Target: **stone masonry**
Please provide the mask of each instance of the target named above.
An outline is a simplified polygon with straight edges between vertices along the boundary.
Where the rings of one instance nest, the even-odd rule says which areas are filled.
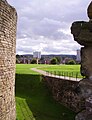
[[[78,120],[92,120],[92,1],[88,7],[87,12],[89,19],[89,21],[88,22],[82,21],[78,21],[73,23],[71,29],[71,33],[73,34],[74,40],[78,42],[80,45],[85,46],[81,48],[81,74],[86,77],[79,82],[80,93],[79,95],[83,98],[84,98],[85,105],[85,109],[77,115],[75,119]]]
[[[6,0],[0,0],[0,120],[15,120],[16,118],[16,116],[15,111],[16,113],[15,106],[15,56],[16,46],[15,48],[16,42],[16,29],[17,17],[16,10],[8,4]]]
[[[54,99],[65,106],[77,113],[78,112],[81,110],[85,108],[84,103],[84,99],[79,96],[80,89],[78,87],[79,81],[76,81],[58,78],[53,77],[49,76],[43,76],[43,80],[46,85],[50,90],[52,94]]]

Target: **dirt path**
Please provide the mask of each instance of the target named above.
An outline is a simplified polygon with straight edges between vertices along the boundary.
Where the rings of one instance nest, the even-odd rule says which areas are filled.
[[[31,68],[31,70],[32,70],[39,73],[43,75],[52,77],[59,78],[66,80],[77,81],[79,81],[83,78],[75,78],[64,76],[60,76],[48,73],[48,72],[41,70],[40,70],[36,68]]]

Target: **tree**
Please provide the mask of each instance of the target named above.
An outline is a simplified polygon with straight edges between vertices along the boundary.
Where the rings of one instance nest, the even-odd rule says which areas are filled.
[[[57,64],[57,59],[55,57],[51,59],[50,62],[52,64]]]
[[[19,56],[17,53],[16,58],[20,58],[20,54]]]
[[[70,62],[69,60],[67,64],[72,65],[76,64],[77,63],[73,60],[70,60]]]
[[[34,57],[31,61],[31,64],[37,64],[37,61]]]
[[[18,58],[16,58],[16,63],[19,64],[20,62]]]
[[[57,59],[57,63],[60,64],[61,62],[61,57],[59,56],[54,57]]]

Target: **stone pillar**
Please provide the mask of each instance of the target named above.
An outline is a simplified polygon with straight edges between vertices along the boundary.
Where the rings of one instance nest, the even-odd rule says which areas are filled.
[[[81,49],[81,74],[86,77],[80,81],[79,84],[80,92],[79,94],[84,100],[85,109],[76,116],[76,120],[92,120],[92,114],[91,116],[92,110],[92,96],[91,98],[92,94],[92,1],[88,7],[87,11],[89,19],[89,21],[88,22],[82,21],[78,21],[73,23],[71,29],[71,33],[73,34],[74,40],[78,42],[79,44],[83,46]],[[90,104],[90,109],[89,107]]]
[[[16,27],[17,17],[16,10],[8,4],[6,0],[0,0],[0,120],[14,120],[16,119],[15,108],[15,56],[16,46],[15,48],[16,42]]]

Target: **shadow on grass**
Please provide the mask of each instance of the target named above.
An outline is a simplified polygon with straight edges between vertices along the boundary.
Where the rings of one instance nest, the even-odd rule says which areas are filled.
[[[24,116],[25,117],[21,119],[21,117],[19,119],[17,116],[17,120],[24,120],[22,119],[27,120],[74,120],[75,113],[71,111],[67,108],[62,105],[61,105],[58,103],[53,99],[51,94],[47,87],[45,85],[43,81],[42,80],[40,75],[24,74],[16,74],[16,98],[20,98],[16,100],[16,104],[18,102],[20,106],[21,107],[17,107],[18,110],[16,111],[20,111],[21,108],[22,113],[18,113],[18,117],[19,116],[23,116],[19,114],[23,114]],[[26,114],[27,111],[27,116]],[[27,117],[28,115],[28,119]]]

